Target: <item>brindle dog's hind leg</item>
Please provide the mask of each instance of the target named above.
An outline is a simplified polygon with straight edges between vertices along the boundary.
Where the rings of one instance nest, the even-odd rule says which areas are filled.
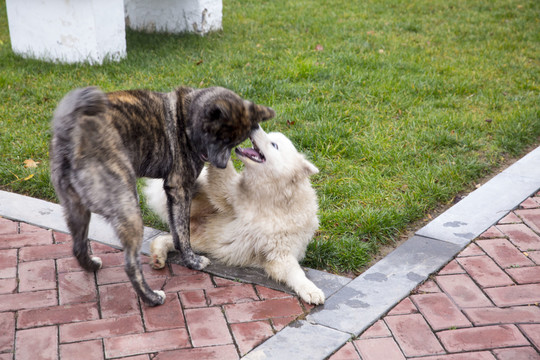
[[[116,209],[117,212],[112,221],[113,225],[120,240],[124,248],[125,264],[125,271],[133,286],[137,293],[145,303],[151,306],[162,305],[165,300],[165,293],[160,290],[153,291],[148,285],[144,279],[139,254],[143,238],[143,223],[135,194],[129,203],[128,207],[124,201],[124,206]]]
[[[78,195],[71,189],[68,189],[68,196],[63,197],[62,203],[64,207],[65,216],[67,225],[71,233],[73,240],[73,253],[82,268],[88,271],[94,272],[101,268],[102,264],[100,257],[90,257],[88,250],[88,231],[91,214],[89,210],[82,204]]]

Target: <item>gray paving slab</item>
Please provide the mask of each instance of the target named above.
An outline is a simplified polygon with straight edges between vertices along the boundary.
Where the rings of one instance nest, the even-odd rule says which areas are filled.
[[[517,205],[536,191],[540,186],[540,146],[496,176],[425,226],[415,234],[454,243],[463,246],[467,244],[503,217]]]
[[[350,334],[301,320],[294,322],[243,357],[243,359],[252,360],[276,359],[313,360],[321,360],[326,358],[350,339]]]
[[[319,324],[357,336],[377,320],[394,305],[409,294],[418,284],[426,280],[430,274],[439,269],[451,260],[462,248],[458,245],[415,235],[388,255],[337,292],[326,301],[324,305],[316,308],[307,316],[307,320],[313,323]]]

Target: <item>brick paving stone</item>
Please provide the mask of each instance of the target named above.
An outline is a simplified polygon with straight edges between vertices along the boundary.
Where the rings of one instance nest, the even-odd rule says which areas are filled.
[[[0,294],[8,294],[13,293],[16,291],[18,283],[16,278],[12,278],[2,279],[0,277]]]
[[[256,346],[273,335],[272,327],[268,321],[253,321],[255,322],[238,323],[230,325],[234,337],[238,346],[241,355],[244,355]]]
[[[387,337],[391,336],[391,332],[390,331],[383,320],[378,320],[365,331],[361,334],[359,338],[362,339],[372,338]]]
[[[182,328],[167,330],[122,336],[104,339],[105,354],[107,358],[121,357],[140,354],[157,352],[190,347],[189,337],[186,329]]]
[[[419,314],[410,314],[408,315],[386,316],[384,320],[390,329],[397,342],[405,355],[409,357],[414,356],[432,355],[445,353],[435,336],[423,317]],[[361,350],[360,355],[363,357]]]
[[[219,307],[208,307],[210,308],[186,309],[185,311],[186,323],[190,333],[192,342],[194,347],[202,347],[214,345],[221,345],[233,343],[224,315]]]
[[[56,259],[61,258],[72,257],[72,244],[50,244],[48,245],[32,246],[24,247],[19,250],[19,261],[21,262],[41,260],[50,259]]]
[[[520,218],[513,212],[511,212],[505,216],[500,220],[499,220],[498,224],[502,224],[521,223],[521,218]]]
[[[284,299],[273,299],[254,302],[235,304],[225,305],[224,307],[227,319],[232,323],[262,320],[273,318],[296,316],[301,315],[303,312],[298,300],[295,298],[286,298]]]
[[[0,250],[0,278],[15,278],[17,271],[17,249],[6,249],[4,250]]]
[[[475,256],[483,255],[485,254],[482,250],[482,249],[478,247],[475,243],[470,243],[470,244],[456,256],[460,257]]]
[[[17,234],[19,225],[18,222],[11,221],[0,217],[0,235],[13,234]]]
[[[21,329],[49,325],[54,325],[75,322],[95,320],[99,318],[99,313],[97,303],[94,302],[90,303],[83,303],[71,305],[65,305],[18,311],[17,328]]]
[[[484,239],[493,238],[497,238],[504,237],[504,234],[495,226],[493,226],[491,227],[479,236],[479,238]]]
[[[528,227],[524,224],[511,224],[509,225],[498,225],[499,229],[509,237],[510,241],[518,247],[522,251],[536,250],[540,250],[540,237],[536,234]]]
[[[19,292],[43,290],[52,289],[56,289],[56,281],[55,264],[54,260],[42,260],[40,261],[34,261],[22,263],[19,264]]]
[[[103,318],[116,317],[131,314],[138,314],[139,312],[138,296],[130,283],[121,283],[117,284],[103,285],[99,287],[99,293],[102,316]]]
[[[178,359],[187,360],[237,360],[239,358],[234,345],[221,345],[219,346],[215,346],[199,348],[192,348],[161,352],[152,360],[180,360]]]
[[[206,293],[210,306],[222,305],[225,304],[236,303],[259,300],[259,299],[253,287],[253,285],[249,284],[245,284],[238,286],[233,286],[219,287],[207,290]]]
[[[517,265],[520,266],[524,266],[533,265],[533,262],[529,259],[509,241],[506,239],[491,239],[489,240],[477,240],[476,242],[500,267],[506,268]]]
[[[55,244],[67,243],[71,243],[73,242],[72,238],[70,234],[53,231],[53,239]]]
[[[186,308],[191,308],[204,307],[208,306],[208,305],[204,290],[191,290],[179,292],[180,297],[182,305]]]
[[[145,327],[147,331],[151,331],[162,330],[180,327],[185,327],[185,322],[180,303],[178,297],[173,294],[169,294],[166,298],[164,304],[159,306],[151,307],[145,304],[141,306],[143,312]]]
[[[418,293],[437,293],[441,291],[440,289],[434,281],[430,279],[425,282],[417,287],[413,292]]]
[[[60,344],[60,359],[65,360],[71,360],[69,359],[78,360],[103,360],[103,347],[102,340],[91,340],[93,341],[88,341],[69,344]]]
[[[0,329],[3,329],[0,332],[0,352],[8,351],[12,351],[15,338],[15,312],[5,312],[0,314]]]
[[[523,324],[519,325],[519,326],[528,338],[536,348],[536,349],[540,350],[540,323],[536,323],[538,324]]]
[[[22,248],[26,246],[32,246],[45,245],[52,244],[52,235],[48,238],[38,233],[27,233],[25,234],[14,234],[2,235],[2,240],[0,243],[0,249],[7,249]]]
[[[540,209],[532,209],[530,210],[517,210],[516,213],[517,214],[523,219],[524,223],[530,227],[533,230],[538,233],[540,233]]]
[[[497,360],[490,352],[486,351],[482,351],[480,352],[472,352],[455,354],[441,355],[418,358],[418,360]]]
[[[124,253],[122,252],[117,252],[113,253],[106,253],[96,254],[101,258],[102,262],[102,267],[101,271],[110,267],[123,267],[124,263]]]
[[[48,326],[50,327],[45,327],[22,330],[17,332],[15,350],[15,358],[18,360],[35,360],[38,353],[39,355],[39,360],[57,360],[58,356],[57,348],[58,349],[57,326]]]
[[[452,260],[444,267],[438,272],[439,275],[443,275],[458,274],[465,273],[465,271],[459,264],[456,260]]]
[[[106,267],[96,272],[98,285],[118,283],[121,282],[128,282],[129,279],[122,265],[117,267]],[[147,264],[143,264],[143,274],[146,280],[154,278],[158,278],[170,276],[170,272],[167,268],[156,270],[152,268]]]
[[[296,319],[298,317],[296,316],[286,316],[288,317],[283,317],[271,318],[271,321],[275,331],[277,332],[281,330]]]
[[[393,338],[379,338],[377,339],[365,339],[355,340],[354,344],[363,360],[379,360],[383,359],[388,360],[398,360],[405,359],[400,349],[396,343]]]
[[[59,331],[61,343],[65,343],[82,341],[103,338],[115,337],[115,336],[139,333],[144,331],[142,322],[140,316],[136,315],[122,317],[81,322],[60,325]]]
[[[256,288],[259,295],[263,300],[270,299],[292,298],[293,296],[289,294],[284,292],[271,289],[263,286],[257,285]]]
[[[74,272],[58,274],[58,283],[60,304],[71,304],[83,302],[95,302],[97,299],[97,291],[94,278],[94,273],[83,271]]]
[[[99,255],[107,253],[120,253],[123,251],[118,249],[117,249],[105,244],[100,243],[95,241],[91,241],[90,244],[92,253],[96,255]]]
[[[540,302],[540,284],[527,284],[523,285],[520,285],[485,289],[485,291],[493,302],[500,307],[520,305],[527,305]]]
[[[330,360],[360,360],[360,358],[352,342],[348,342],[336,352],[328,359]]]
[[[473,351],[484,350],[514,346],[530,345],[515,325],[495,325],[493,326],[477,327],[453,330],[449,330],[438,332],[437,335],[441,341],[446,350],[450,352]]]
[[[58,274],[62,273],[73,272],[80,272],[85,270],[79,265],[79,264],[76,258],[73,257],[69,258],[55,259],[56,263],[57,271]]]
[[[41,236],[47,236],[52,235],[52,231],[51,230],[42,228],[37,226],[22,222],[19,222],[19,225],[20,233],[40,233]]]
[[[540,266],[530,267],[512,268],[506,270],[509,275],[519,284],[540,283]]]
[[[218,277],[214,276],[213,279],[213,280],[217,287],[228,286],[240,286],[246,284],[246,283],[239,281],[235,281],[228,279]]]
[[[528,253],[528,257],[532,260],[538,265],[540,265],[540,251],[531,251],[529,252]]]
[[[436,276],[436,282],[443,291],[449,295],[458,306],[462,308],[475,307],[483,307],[492,305],[491,301],[484,295],[478,286],[472,281],[470,277],[464,274],[458,274],[454,275]]]
[[[0,311],[4,311],[28,309],[52,306],[58,303],[56,291],[54,290],[45,290],[41,291],[29,292],[22,293],[8,294],[0,295]]]
[[[206,289],[215,288],[211,280],[210,275],[202,272],[198,272],[194,274],[182,276],[176,276],[168,280],[164,289],[165,292],[174,292],[190,290],[202,289]]]
[[[432,294],[414,295],[410,297],[427,321],[435,331],[452,328],[472,327],[472,325],[458,308],[454,304],[446,294],[440,293],[436,293]]]
[[[523,323],[536,322],[540,323],[540,308],[536,306],[517,306],[513,307],[503,308],[494,307],[465,309],[464,311],[467,316],[475,326],[489,325],[511,323]]]
[[[536,351],[533,347],[527,346],[529,347],[519,347],[503,349],[497,349],[493,350],[493,354],[494,353],[498,360],[540,360],[540,352]]]
[[[408,314],[417,313],[418,311],[417,309],[410,299],[410,298],[407,297],[399,302],[396,306],[389,311],[388,315],[393,315]]]
[[[509,285],[513,285],[514,283],[510,277],[492,260],[487,256],[483,255],[483,256],[464,258],[459,258],[458,261],[470,276],[482,287],[492,287]]]
[[[184,266],[183,266],[176,264],[170,264],[172,274],[180,276],[189,275],[195,275],[200,274],[200,271],[190,269]]]
[[[538,207],[539,205],[533,198],[530,197],[526,199],[519,205],[520,210],[521,209],[533,209]]]

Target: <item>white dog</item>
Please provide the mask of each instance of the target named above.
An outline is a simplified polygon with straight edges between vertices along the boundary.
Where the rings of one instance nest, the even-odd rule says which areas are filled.
[[[280,133],[266,133],[260,128],[251,134],[252,148],[237,148],[236,153],[245,166],[241,173],[236,172],[231,161],[224,170],[209,166],[197,179],[197,193],[193,200],[191,210],[191,244],[194,251],[202,252],[222,263],[233,266],[250,266],[263,268],[270,277],[291,287],[304,301],[314,304],[323,304],[325,299],[324,293],[307,278],[299,263],[304,256],[308,244],[319,225],[317,214],[318,207],[316,194],[309,181],[311,175],[318,173],[318,169],[297,151],[289,139]],[[163,219],[167,219],[166,197],[162,180],[149,179],[143,190],[150,208]],[[151,244],[153,268],[163,268],[168,252],[175,249],[170,235],[157,237]]]

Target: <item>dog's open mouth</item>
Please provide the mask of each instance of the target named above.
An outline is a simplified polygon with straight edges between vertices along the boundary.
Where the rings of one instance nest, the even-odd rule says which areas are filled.
[[[250,148],[242,148],[238,147],[234,150],[238,156],[241,156],[246,157],[253,161],[258,163],[262,163],[266,161],[265,157],[264,155],[256,145],[256,143],[252,140],[254,139],[250,139],[254,147]]]

